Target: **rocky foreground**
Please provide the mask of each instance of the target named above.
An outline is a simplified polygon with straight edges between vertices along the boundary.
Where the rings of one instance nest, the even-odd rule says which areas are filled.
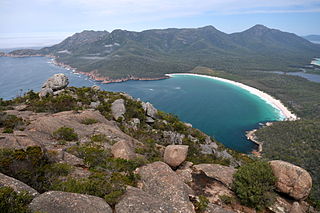
[[[306,201],[312,187],[312,180],[308,172],[301,168],[286,162],[280,161],[261,162],[228,149],[198,130],[193,128],[191,124],[183,123],[173,116],[157,110],[151,104],[136,100],[126,94],[101,91],[97,86],[90,88],[79,88],[67,87],[68,79],[62,74],[58,74],[47,80],[38,94],[31,91],[24,96],[10,101],[0,101],[0,156],[0,203],[7,212],[45,212],[49,213],[72,212],[99,212],[134,213],[151,212],[155,213],[166,212],[170,213],[177,212],[185,213],[202,212],[210,213],[217,212],[254,212],[258,211],[273,212],[287,212],[297,213],[317,211]],[[256,184],[241,187],[246,182]],[[267,191],[265,183],[271,180]]]

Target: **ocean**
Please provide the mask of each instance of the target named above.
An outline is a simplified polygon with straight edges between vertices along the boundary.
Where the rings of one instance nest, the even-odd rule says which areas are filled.
[[[104,90],[120,92],[125,92],[136,98],[150,102],[158,109],[177,115],[182,121],[190,123],[195,127],[203,131],[228,147],[246,153],[251,151],[257,146],[245,138],[245,131],[259,127],[260,123],[281,120],[282,118],[279,111],[265,101],[243,89],[231,84],[203,77],[186,75],[178,75],[168,79],[153,81],[129,81],[120,83],[102,84],[89,79],[85,75],[75,74],[70,71],[52,64],[51,59],[43,57],[26,57],[20,58],[0,57],[0,98],[9,99],[16,97],[23,94],[29,90],[39,91],[45,80],[56,73],[64,73],[69,77],[70,85],[78,87],[87,86],[98,85]]]

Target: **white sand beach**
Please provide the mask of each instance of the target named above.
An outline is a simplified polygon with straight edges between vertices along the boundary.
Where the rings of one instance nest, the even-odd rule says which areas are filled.
[[[288,120],[292,121],[298,119],[298,117],[287,109],[281,102],[270,95],[257,89],[238,82],[222,78],[198,74],[186,73],[173,73],[171,74],[166,74],[167,76],[172,77],[176,75],[189,75],[203,77],[217,80],[232,84],[239,87],[244,89],[257,96],[264,100],[268,103],[272,105],[274,107],[278,109],[283,116],[284,120]]]

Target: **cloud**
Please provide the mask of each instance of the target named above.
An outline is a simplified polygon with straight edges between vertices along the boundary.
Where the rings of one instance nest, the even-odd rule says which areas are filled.
[[[235,14],[247,13],[251,10],[255,11],[255,13],[268,13],[281,12],[285,13],[296,12],[307,12],[319,9],[320,5],[318,0],[200,0],[143,0],[71,0],[55,0],[55,1],[61,1],[62,4],[66,4],[80,6],[89,11],[94,11],[100,14],[109,15],[133,14],[138,15],[147,14],[155,16],[161,16],[174,13],[179,14],[197,14],[207,12],[214,12],[218,14],[228,14],[237,13]],[[49,2],[54,0],[36,0],[42,2]],[[255,8],[261,8],[258,10]]]

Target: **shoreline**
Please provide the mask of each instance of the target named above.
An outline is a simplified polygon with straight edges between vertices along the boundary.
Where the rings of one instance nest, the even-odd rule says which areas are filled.
[[[211,76],[199,74],[189,73],[173,73],[171,74],[166,74],[166,76],[172,77],[175,75],[186,75],[202,77],[213,79],[232,84],[233,85],[237,86],[245,90],[246,90],[252,94],[257,96],[275,108],[278,109],[281,114],[284,118],[283,120],[290,121],[298,120],[299,118],[285,107],[281,102],[281,101],[276,99],[270,95],[262,91],[239,82],[234,81],[218,77]]]
[[[108,77],[103,77],[99,75],[97,70],[93,70],[89,72],[86,72],[80,71],[76,68],[70,66],[61,62],[57,62],[56,59],[56,57],[51,57],[52,59],[52,63],[57,66],[62,67],[68,70],[70,70],[74,73],[81,74],[87,76],[91,79],[95,81],[100,82],[104,84],[113,83],[118,83],[127,81],[132,80],[142,80],[146,81],[151,80],[160,80],[170,78],[166,76],[155,78],[140,78],[132,76],[126,78],[116,79],[111,79]]]

